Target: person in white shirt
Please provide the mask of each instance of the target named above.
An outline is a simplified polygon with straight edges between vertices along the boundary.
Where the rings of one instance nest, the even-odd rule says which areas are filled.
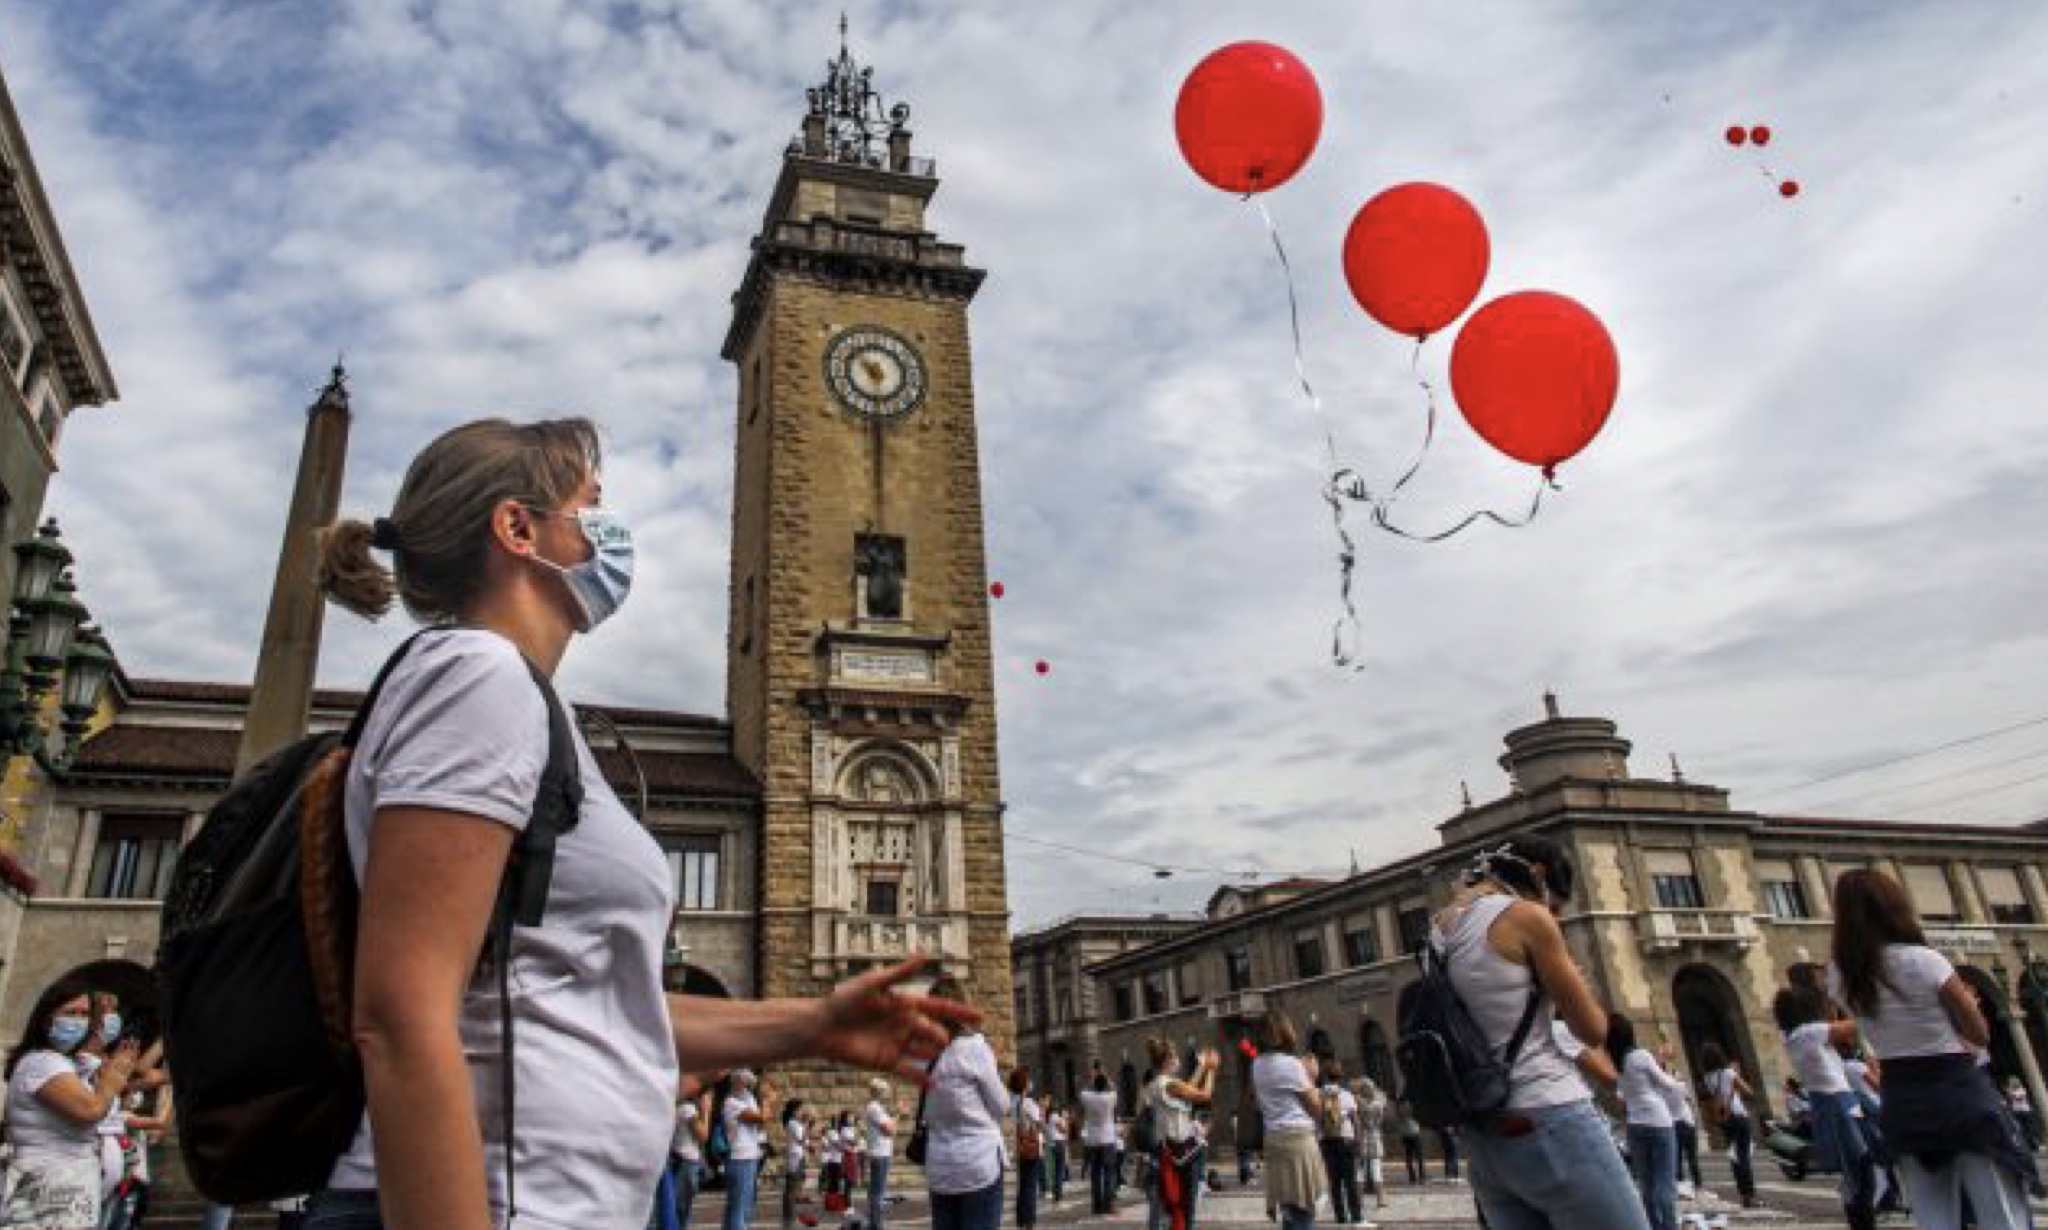
[[[675,1200],[679,1226],[687,1230],[695,1199],[703,1181],[703,1144],[710,1122],[710,1093],[699,1089],[678,1098],[675,1109],[675,1122],[670,1145],[671,1169],[674,1176]]]
[[[773,1114],[773,1087],[758,1083],[754,1073],[746,1069],[737,1069],[731,1075],[732,1088],[721,1111],[729,1152],[726,1168],[727,1201],[721,1230],[748,1230],[754,1210],[760,1172],[765,1155],[765,1129]]]
[[[1672,1116],[1676,1147],[1675,1164],[1678,1197],[1692,1200],[1696,1191],[1704,1186],[1699,1160],[1697,1114],[1690,1088],[1683,1079],[1675,1077],[1675,1086],[1668,1098]],[[1659,1059],[1668,1072],[1677,1066],[1674,1054],[1667,1049]]]
[[[1848,1080],[1838,1048],[1853,1042],[1858,1034],[1855,1020],[1830,1019],[1827,997],[1808,986],[1794,985],[1780,990],[1773,1001],[1773,1015],[1784,1036],[1787,1054],[1806,1103],[1816,1168],[1839,1174],[1838,1191],[1850,1230],[1872,1230],[1875,1226],[1875,1166],[1859,1123],[1861,1111]]]
[[[884,1230],[888,1179],[893,1156],[893,1141],[897,1122],[886,1103],[892,1091],[887,1079],[875,1078],[870,1083],[870,1099],[863,1113],[863,1121],[866,1134],[868,1223],[871,1230]]]
[[[1611,1012],[1604,1046],[1619,1071],[1619,1091],[1626,1110],[1628,1151],[1640,1198],[1652,1230],[1678,1230],[1676,1206],[1677,1152],[1672,1104],[1683,1092],[1683,1084],[1667,1072],[1652,1053],[1637,1044],[1633,1021],[1623,1013]]]
[[[787,1230],[795,1224],[798,1204],[805,1183],[808,1155],[808,1136],[813,1117],[801,1099],[792,1099],[784,1108],[781,1118],[784,1134],[784,1182],[781,1213],[781,1226]]]
[[[1333,1058],[1319,1062],[1321,1113],[1318,1125],[1318,1140],[1332,1197],[1333,1215],[1340,1224],[1365,1224],[1358,1178],[1359,1109],[1356,1097],[1345,1087],[1340,1063]]]
[[[836,1202],[833,1198],[844,1193],[843,1144],[844,1132],[850,1121],[850,1113],[842,1111],[836,1119],[828,1119],[821,1136],[821,1196],[831,1209]]]
[[[931,1197],[932,1230],[999,1230],[1003,1211],[1003,1177],[1006,1163],[1002,1124],[1009,1110],[1009,1097],[993,1051],[985,1036],[961,1026],[930,1067],[925,1106],[926,1146],[925,1174]],[[933,997],[965,1003],[965,991],[957,979],[943,974],[927,993]]]
[[[0,1224],[56,1230],[96,1230],[101,1216],[101,1175],[98,1124],[121,1103],[140,1051],[133,1039],[118,1043],[99,1067],[94,1085],[82,1080],[76,1064],[79,1049],[93,1030],[91,985],[69,976],[47,987],[30,1012],[20,1041],[7,1057],[6,1137],[13,1150],[6,1206],[0,1213]]]
[[[1032,1086],[1029,1070],[1018,1066],[1010,1072],[1006,1084],[1011,1096],[1009,1117],[1016,1144],[1015,1154],[1018,1174],[1014,1222],[1020,1230],[1034,1230],[1045,1164],[1045,1118],[1042,1106],[1031,1096]]]
[[[1313,1230],[1315,1209],[1324,1192],[1323,1166],[1316,1142],[1315,1126],[1321,1111],[1321,1096],[1315,1085],[1312,1061],[1296,1057],[1300,1042],[1290,1019],[1276,1009],[1270,1009],[1256,1023],[1253,1040],[1258,1053],[1252,1064],[1252,1086],[1264,1119],[1263,1153],[1266,1166],[1266,1207],[1269,1217],[1277,1216],[1283,1230]]]
[[[1355,1100],[1358,1111],[1358,1151],[1366,1192],[1374,1196],[1377,1208],[1387,1207],[1386,1182],[1384,1172],[1385,1145],[1384,1136],[1385,1117],[1389,1106],[1389,1098],[1369,1076],[1358,1080]]]
[[[1707,1070],[1705,1083],[1712,1110],[1729,1144],[1731,1169],[1743,1207],[1755,1207],[1757,1198],[1753,1167],[1753,1125],[1746,1100],[1754,1092],[1739,1066],[1731,1062],[1719,1044],[1709,1042],[1701,1048],[1701,1063]]]
[[[1048,1098],[1048,1112],[1046,1116],[1046,1143],[1048,1155],[1048,1174],[1050,1182],[1050,1197],[1054,1203],[1061,1203],[1068,1178],[1069,1151],[1068,1144],[1071,1128],[1071,1115],[1066,1105],[1054,1103]]]
[[[1221,1058],[1213,1048],[1204,1049],[1195,1059],[1194,1071],[1183,1080],[1176,1051],[1168,1040],[1155,1035],[1147,1039],[1147,1051],[1153,1075],[1140,1094],[1138,1113],[1141,1118],[1150,1110],[1157,1143],[1148,1160],[1148,1230],[1192,1230],[1196,1198],[1205,1170],[1205,1150],[1195,1131],[1194,1109],[1209,1104]]]
[[[1105,1072],[1097,1070],[1091,1078],[1090,1087],[1079,1095],[1082,1112],[1081,1137],[1090,1186],[1091,1212],[1100,1217],[1114,1212],[1117,1133],[1115,1118],[1116,1095]]]

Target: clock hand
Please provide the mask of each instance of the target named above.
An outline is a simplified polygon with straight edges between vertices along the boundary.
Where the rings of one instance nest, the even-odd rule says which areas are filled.
[[[861,362],[861,366],[870,379],[878,382],[884,379],[886,375],[886,369],[876,360],[863,358]]]

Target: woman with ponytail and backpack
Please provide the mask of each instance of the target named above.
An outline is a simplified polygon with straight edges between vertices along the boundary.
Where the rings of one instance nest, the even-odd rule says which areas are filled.
[[[353,1035],[368,1099],[360,1127],[308,1209],[309,1230],[481,1230],[513,1220],[528,1230],[643,1225],[672,1133],[679,1061],[698,1072],[811,1056],[913,1077],[961,1012],[897,990],[919,963],[870,972],[816,1001],[728,1001],[663,994],[662,961],[676,894],[662,849],[613,793],[549,683],[576,636],[594,634],[625,600],[633,575],[634,543],[621,518],[602,503],[598,433],[586,419],[522,424],[487,419],[447,431],[412,461],[388,516],[339,522],[323,536],[320,584],[330,599],[372,620],[399,601],[427,628],[404,645],[367,702],[344,782],[347,856],[361,898],[354,918]],[[525,834],[540,805],[564,812],[541,912],[500,941],[498,900],[511,863],[529,867]],[[565,741],[568,781],[545,770]]]
[[[1577,970],[1556,917],[1574,892],[1574,868],[1562,847],[1548,838],[1519,835],[1477,855],[1452,903],[1434,917],[1429,942],[1444,964],[1452,988],[1498,1061],[1503,1059],[1518,1031],[1525,1038],[1509,1069],[1506,1105],[1461,1130],[1470,1159],[1471,1184],[1490,1230],[1648,1230],[1648,1221],[1599,1110],[1573,1062],[1558,1048],[1550,1023],[1560,1015],[1576,1038],[1590,1048],[1606,1041],[1608,1019]]]

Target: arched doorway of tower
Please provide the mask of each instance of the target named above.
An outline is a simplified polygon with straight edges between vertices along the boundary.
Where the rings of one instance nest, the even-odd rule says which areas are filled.
[[[1993,977],[1978,966],[1964,964],[1956,966],[1956,971],[1977,992],[1980,1005],[1990,1030],[1990,1071],[2002,1087],[2006,1078],[2021,1075],[2022,1068],[2009,1023],[2010,1004]]]
[[[722,980],[712,973],[697,966],[685,963],[670,966],[666,972],[667,989],[673,993],[721,998],[731,998],[730,992]]]
[[[1361,1025],[1360,1036],[1363,1074],[1391,1098],[1397,1094],[1394,1059],[1385,1028],[1368,1017]]]
[[[1700,1053],[1708,1043],[1716,1044],[1729,1059],[1739,1063],[1755,1085],[1760,1068],[1747,1024],[1748,1017],[1734,984],[1719,970],[1707,964],[1692,964],[1682,967],[1674,977],[1672,992],[1687,1072],[1678,1074],[1695,1084],[1707,1074]]]

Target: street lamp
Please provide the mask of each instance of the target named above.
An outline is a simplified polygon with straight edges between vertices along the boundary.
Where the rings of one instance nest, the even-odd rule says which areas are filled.
[[[31,754],[46,770],[59,771],[68,767],[113,672],[116,660],[101,632],[87,624],[88,611],[76,598],[76,586],[68,570],[74,556],[62,543],[55,519],[50,520],[29,540],[14,547],[17,560],[16,581],[6,625],[6,642],[0,653],[0,758]],[[43,699],[58,687],[59,735],[44,730]]]

